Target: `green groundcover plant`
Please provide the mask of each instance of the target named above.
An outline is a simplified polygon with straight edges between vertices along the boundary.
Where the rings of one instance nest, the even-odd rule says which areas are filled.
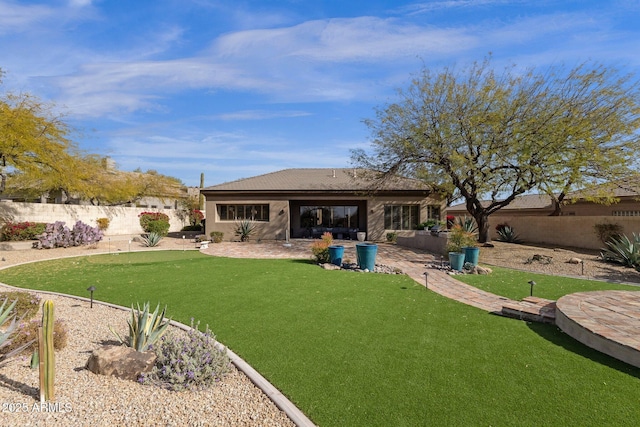
[[[487,425],[640,426],[640,370],[592,350],[562,333],[553,325],[534,324],[496,316],[437,295],[405,276],[368,274],[324,270],[307,260],[258,260],[211,257],[196,252],[162,251],[86,257],[44,262],[0,271],[0,282],[85,296],[87,286],[96,285],[95,298],[128,307],[137,301],[154,300],[171,307],[172,318],[188,325],[192,316],[211,326],[220,342],[244,358],[319,426],[474,426]]]

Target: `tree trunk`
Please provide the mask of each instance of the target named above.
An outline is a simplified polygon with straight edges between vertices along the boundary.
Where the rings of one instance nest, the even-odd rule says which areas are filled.
[[[488,215],[482,212],[474,215],[478,228],[478,239],[479,243],[486,243],[490,241],[489,232],[489,224]]]

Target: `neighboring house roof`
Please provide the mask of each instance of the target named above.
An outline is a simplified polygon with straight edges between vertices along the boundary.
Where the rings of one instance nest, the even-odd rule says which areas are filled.
[[[604,195],[618,197],[640,197],[640,183],[636,181],[624,180],[620,180],[615,182],[601,184],[586,190],[579,190],[568,194],[568,198],[577,199],[588,197],[598,197]]]
[[[413,191],[430,192],[430,187],[420,180],[397,177],[383,181],[373,180],[374,174],[361,169],[333,168],[299,168],[295,169],[288,169],[233,181],[204,188],[202,192],[281,192],[285,191],[302,192],[327,192],[336,191],[341,192],[388,191]]]
[[[512,210],[548,209],[553,209],[553,204],[551,199],[548,195],[534,194],[529,195],[524,195],[517,197],[508,205],[500,209],[505,211]],[[461,203],[447,208],[447,211],[466,211],[466,203]],[[481,201],[483,206],[488,206],[491,201]]]

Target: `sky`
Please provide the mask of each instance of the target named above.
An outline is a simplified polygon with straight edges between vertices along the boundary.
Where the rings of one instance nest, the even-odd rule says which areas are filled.
[[[0,92],[28,93],[55,105],[55,109],[74,130],[71,138],[84,152],[112,157],[119,169],[130,171],[138,168],[176,177],[189,186],[199,186],[202,172],[207,186],[289,168],[351,168],[351,149],[369,149],[372,134],[362,121],[374,118],[376,109],[397,100],[397,89],[408,86],[411,78],[423,68],[462,67],[491,55],[493,66],[544,67],[561,64],[572,67],[589,60],[630,73],[640,72],[640,0],[445,0],[425,1],[381,0],[256,0],[85,0],[15,1],[0,0],[0,68],[5,72]]]

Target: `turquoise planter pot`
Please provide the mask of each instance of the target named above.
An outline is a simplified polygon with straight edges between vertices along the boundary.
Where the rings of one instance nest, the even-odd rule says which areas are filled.
[[[375,270],[375,260],[377,252],[377,245],[370,243],[363,243],[359,244],[356,244],[356,249],[357,261],[360,269],[365,270],[372,272]]]
[[[452,269],[458,271],[462,271],[464,265],[465,259],[465,254],[463,253],[453,252],[449,252],[449,259],[450,265]]]
[[[475,266],[477,266],[478,265],[479,255],[480,248],[473,246],[475,247],[466,247],[464,248],[465,256],[465,263],[470,263]]]
[[[344,246],[340,245],[334,245],[328,247],[330,260],[330,263],[339,266],[343,265],[342,264],[342,260],[344,253]]]

